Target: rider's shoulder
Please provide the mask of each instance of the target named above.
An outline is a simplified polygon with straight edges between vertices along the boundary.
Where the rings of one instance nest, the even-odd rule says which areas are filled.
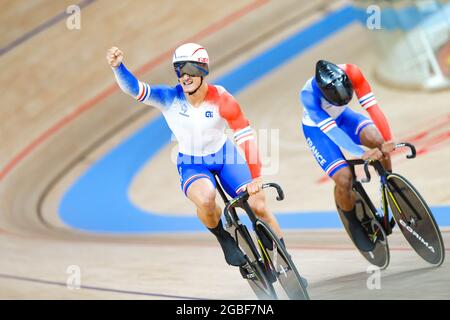
[[[300,91],[301,92],[308,91],[312,92],[313,91],[312,82],[314,78],[315,77],[310,77],[312,78],[308,79]]]
[[[172,104],[174,100],[182,98],[183,92],[181,85],[177,84],[179,85],[172,86],[168,85],[154,85],[150,87],[151,97],[153,101],[161,105],[166,106],[170,105]]]
[[[171,85],[161,84],[158,84],[154,85],[150,85],[150,88],[153,90],[164,91],[173,93],[182,92],[183,92],[183,90],[180,84],[174,85],[176,86]]]
[[[223,86],[217,85],[213,85],[209,84],[208,94],[206,99],[211,102],[217,106],[222,117],[227,118],[232,118],[239,114],[240,110],[240,107],[237,101]]]
[[[218,95],[229,94],[227,90],[223,86],[219,85],[210,85],[210,89],[211,88],[216,91]]]
[[[209,84],[208,94],[210,98],[211,99],[216,101],[217,102],[228,102],[236,100],[234,98],[223,86],[219,85],[213,85]]]
[[[365,80],[364,76],[360,67],[355,64],[347,63],[348,64],[343,64],[339,65],[340,68],[344,70],[344,71],[349,77],[353,84],[356,84],[360,82]]]

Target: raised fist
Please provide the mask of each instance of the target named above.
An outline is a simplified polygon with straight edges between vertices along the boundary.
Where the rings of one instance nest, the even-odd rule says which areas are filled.
[[[116,47],[113,47],[107,50],[106,58],[108,62],[111,67],[116,68],[122,63],[123,57],[123,52]]]

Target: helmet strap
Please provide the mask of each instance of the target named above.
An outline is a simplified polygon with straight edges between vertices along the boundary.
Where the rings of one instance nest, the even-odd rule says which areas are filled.
[[[193,95],[199,90],[203,83],[203,77],[201,77],[201,82],[197,88],[192,92],[187,93],[190,95]]]

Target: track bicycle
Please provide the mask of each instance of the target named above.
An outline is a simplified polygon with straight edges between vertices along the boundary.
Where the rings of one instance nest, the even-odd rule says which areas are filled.
[[[365,161],[361,159],[347,160],[353,176],[353,189],[356,195],[356,206],[355,210],[357,218],[364,228],[369,238],[375,245],[372,251],[366,252],[358,249],[363,256],[372,264],[384,269],[388,266],[390,259],[389,245],[387,239],[395,225],[398,225],[405,238],[418,255],[433,266],[440,266],[445,258],[445,249],[441,233],[433,215],[426,202],[413,185],[403,176],[385,170],[379,161]],[[373,167],[380,178],[382,207],[380,211],[376,209],[363,187],[363,183],[367,183],[371,180],[369,165]],[[415,158],[416,154],[415,146],[408,143],[399,143],[394,148],[408,147],[411,152],[406,158],[410,159]],[[358,181],[355,171],[357,165],[363,165],[366,177]],[[347,221],[339,207],[337,206],[338,212],[346,230],[353,242],[355,242],[350,233]],[[390,209],[392,217],[388,214]]]
[[[239,267],[242,277],[247,280],[255,294],[260,299],[279,299],[273,284],[277,279],[287,295],[289,299],[302,300],[309,300],[309,296],[306,289],[307,285],[306,280],[301,277],[297,269],[285,247],[267,223],[261,220],[255,215],[247,201],[249,197],[248,191],[243,192],[233,199],[228,199],[217,178],[215,177],[218,190],[225,204],[224,213],[226,224],[226,230],[230,233],[244,253],[247,263],[243,266]],[[251,235],[248,228],[240,219],[237,213],[237,208],[243,209],[250,219],[255,235],[255,240]],[[267,183],[262,186],[263,190],[271,187],[276,189],[277,193],[277,200],[280,201],[284,199],[284,194],[282,189],[278,184],[272,183]]]

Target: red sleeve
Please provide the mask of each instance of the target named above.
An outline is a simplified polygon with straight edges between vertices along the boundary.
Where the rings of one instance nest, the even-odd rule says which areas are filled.
[[[356,94],[359,100],[360,105],[369,113],[370,117],[378,129],[381,133],[385,141],[392,140],[392,135],[390,127],[388,122],[384,114],[379,106],[370,86],[368,82],[365,78],[358,66],[351,64],[346,64],[344,65],[339,65],[339,67],[343,69],[349,77],[353,85]]]
[[[234,132],[234,138],[236,143],[243,151],[253,179],[259,177],[261,174],[261,163],[254,133],[252,128],[250,127],[249,122],[245,117],[239,105],[232,95],[226,92],[223,92],[220,97],[219,110],[221,115],[227,122],[229,126]]]

